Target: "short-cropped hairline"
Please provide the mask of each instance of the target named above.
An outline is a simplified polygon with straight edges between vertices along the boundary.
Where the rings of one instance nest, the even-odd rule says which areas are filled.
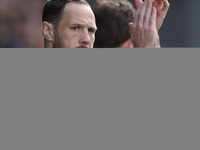
[[[42,19],[42,21],[46,21],[53,24],[56,29],[63,15],[67,4],[69,3],[73,3],[82,5],[86,5],[90,7],[91,8],[90,4],[85,0],[48,0],[44,7],[50,3],[56,2],[61,3],[65,4],[64,5],[64,6],[61,11],[61,12],[56,19],[55,17],[54,19],[55,15],[51,14],[53,15],[49,15]]]

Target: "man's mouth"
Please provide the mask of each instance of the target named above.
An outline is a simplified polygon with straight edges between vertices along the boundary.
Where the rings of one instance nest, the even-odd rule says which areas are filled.
[[[81,45],[77,47],[75,48],[90,48],[86,45]]]

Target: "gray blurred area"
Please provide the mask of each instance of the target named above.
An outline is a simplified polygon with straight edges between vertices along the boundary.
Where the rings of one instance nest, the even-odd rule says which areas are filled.
[[[185,49],[120,49],[115,49],[36,49],[32,50],[26,49],[8,49],[0,50],[0,150],[199,150],[200,146],[200,132],[199,128],[200,122],[200,103],[199,99],[200,95],[200,82],[199,77],[200,51],[196,49],[189,50]]]
[[[42,13],[42,9],[44,5],[47,0],[16,0],[12,1],[4,0],[0,0],[0,47],[28,47],[39,48],[43,47],[43,38],[40,31],[40,26]],[[169,11],[162,27],[159,34],[160,34],[161,42],[162,47],[200,47],[200,28],[199,30],[200,22],[199,12],[200,0],[169,0],[171,5]],[[87,0],[93,7],[95,4],[95,0]],[[134,0],[129,1],[134,4]]]

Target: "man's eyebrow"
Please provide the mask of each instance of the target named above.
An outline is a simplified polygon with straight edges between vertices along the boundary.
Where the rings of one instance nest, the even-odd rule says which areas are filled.
[[[72,23],[71,26],[76,26],[83,27],[86,26],[80,23]]]
[[[72,23],[71,26],[72,26],[85,27],[86,25],[79,23]],[[97,30],[97,27],[93,26],[88,27],[94,29],[92,30]]]
[[[89,27],[89,29],[91,29],[95,31],[97,30],[97,28],[92,26],[93,27]]]

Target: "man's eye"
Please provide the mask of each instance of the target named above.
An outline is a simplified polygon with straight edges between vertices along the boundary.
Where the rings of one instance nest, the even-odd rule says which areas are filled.
[[[87,30],[92,33],[96,32],[92,29]]]
[[[72,27],[73,30],[78,30],[78,27]]]

